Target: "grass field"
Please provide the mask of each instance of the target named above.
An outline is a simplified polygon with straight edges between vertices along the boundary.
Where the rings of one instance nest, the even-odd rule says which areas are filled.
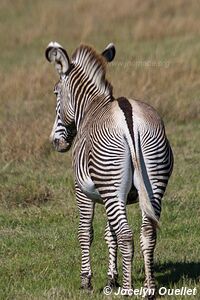
[[[0,162],[0,299],[120,299],[116,296],[104,296],[100,291],[106,282],[107,260],[107,247],[103,237],[106,220],[104,208],[97,205],[94,223],[95,237],[92,248],[93,283],[94,291],[92,295],[79,291],[80,251],[77,239],[78,215],[74,194],[73,178],[70,153],[64,154],[55,153],[48,141],[55,114],[55,98],[53,94],[53,88],[57,78],[53,68],[45,61],[44,51],[49,41],[56,40],[66,47],[70,55],[81,42],[93,45],[99,52],[111,41],[115,43],[117,50],[116,60],[108,67],[108,76],[114,87],[114,96],[140,97],[155,107],[163,117],[166,127],[167,134],[173,148],[175,159],[174,171],[163,202],[163,210],[155,257],[157,283],[159,287],[176,288],[184,286],[191,288],[197,287],[198,294],[194,297],[168,296],[161,299],[200,299],[200,210],[199,206],[200,192],[199,160],[200,148],[200,18],[200,6],[198,1],[169,0],[171,1],[152,1],[127,0],[122,3],[112,0],[107,2],[72,0],[46,1],[0,0],[0,38],[1,42],[0,63],[0,151],[1,155]],[[135,237],[134,280],[136,287],[141,287],[144,279],[143,262],[139,247],[140,209],[136,204],[128,208],[129,221]]]

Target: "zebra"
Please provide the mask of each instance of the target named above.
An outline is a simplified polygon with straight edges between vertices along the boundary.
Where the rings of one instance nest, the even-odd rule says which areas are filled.
[[[122,255],[123,273],[123,280],[122,287],[125,292],[133,291],[132,278],[132,266],[134,246],[133,241],[133,235],[127,220],[126,205],[138,201],[141,209],[142,221],[140,239],[141,248],[144,260],[145,272],[145,278],[144,287],[149,290],[148,299],[155,299],[155,280],[153,266],[153,258],[161,210],[161,200],[163,196],[169,179],[173,169],[173,153],[165,132],[163,121],[153,107],[136,99],[128,99],[124,97],[114,98],[113,93],[113,88],[111,84],[106,78],[106,65],[114,59],[116,51],[114,44],[110,43],[100,55],[89,45],[80,45],[75,51],[70,59],[65,49],[58,42],[51,42],[47,47],[45,53],[47,60],[53,63],[59,75],[59,80],[54,89],[57,98],[56,117],[50,139],[53,143],[57,151],[63,152],[67,151],[72,147],[72,163],[74,172],[76,197],[79,213],[79,224],[78,235],[81,251],[81,288],[91,290],[92,286],[91,280],[92,276],[90,257],[90,249],[93,239],[93,228],[92,224],[94,215],[95,204],[99,203],[104,205],[107,217],[107,223],[105,231],[105,239],[108,246],[109,258],[107,277],[107,285],[112,288],[119,286],[118,281],[117,256],[118,247]]]

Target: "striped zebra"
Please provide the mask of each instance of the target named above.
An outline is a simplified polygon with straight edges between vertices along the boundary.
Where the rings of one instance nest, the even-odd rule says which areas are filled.
[[[113,288],[118,286],[117,253],[118,246],[122,255],[123,267],[123,290],[129,292],[132,287],[133,236],[127,220],[126,205],[135,202],[138,197],[142,215],[142,222],[140,238],[145,267],[145,287],[149,290],[148,299],[155,299],[155,282],[153,268],[153,256],[156,243],[156,233],[161,211],[161,201],[173,168],[173,154],[165,133],[163,122],[154,109],[150,106],[141,101],[128,99],[124,97],[114,98],[112,86],[105,78],[107,62],[111,62],[115,56],[115,47],[110,43],[100,55],[91,47],[83,45],[77,48],[70,60],[65,49],[56,42],[51,42],[47,48],[45,54],[48,61],[53,62],[60,78],[54,89],[57,98],[56,117],[51,136],[51,140],[58,152],[68,151],[73,143],[73,167],[74,171],[76,195],[80,216],[78,235],[82,254],[81,275],[81,288],[86,289],[91,289],[91,277],[90,248],[93,238],[93,230],[92,226],[95,204],[100,203],[104,205],[108,219],[105,231],[105,239],[109,249],[108,279],[107,285]]]

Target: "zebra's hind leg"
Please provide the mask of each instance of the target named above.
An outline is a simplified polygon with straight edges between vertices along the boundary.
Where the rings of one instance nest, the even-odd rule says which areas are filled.
[[[118,277],[117,264],[117,238],[115,233],[111,225],[110,225],[108,221],[105,230],[105,239],[108,246],[109,254],[109,259],[108,274],[107,272],[108,279],[107,286],[109,286],[112,288],[119,287],[119,285],[117,281]]]
[[[130,228],[127,221],[126,211],[125,204],[117,198],[109,198],[104,201],[107,214],[108,220],[114,231],[116,235],[119,248],[122,255],[123,265],[123,283],[122,287],[125,293],[130,294],[132,290],[132,271],[133,249],[133,236]]]
[[[94,202],[88,198],[85,194],[83,194],[81,190],[76,186],[76,194],[77,202],[79,210],[80,218],[79,222],[78,237],[81,248],[81,254],[82,258],[81,267],[81,288],[83,289],[92,290],[91,280],[92,274],[91,270],[90,253],[90,247],[92,243],[93,239],[93,229],[92,224],[94,212]]]
[[[147,299],[151,300],[155,299],[156,288],[155,284],[154,271],[154,251],[156,244],[156,239],[157,235],[156,228],[152,221],[147,218],[145,214],[143,214],[142,219],[142,224],[141,228],[140,241],[142,253],[144,258],[145,272],[145,280],[144,287],[148,289],[147,294]]]

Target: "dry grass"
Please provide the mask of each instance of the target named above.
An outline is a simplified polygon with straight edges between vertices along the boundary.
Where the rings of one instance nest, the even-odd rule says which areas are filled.
[[[20,160],[24,160],[30,158],[30,156],[38,155],[38,153],[42,154],[45,150],[47,146],[48,138],[51,126],[54,116],[53,111],[54,107],[53,98],[48,95],[48,81],[46,77],[47,69],[45,65],[37,64],[29,66],[29,72],[27,72],[26,68],[16,68],[15,72],[8,76],[8,74],[4,74],[1,79],[1,89],[3,97],[2,105],[4,110],[1,114],[1,131],[2,135],[1,142],[2,159],[6,161],[19,159]]]
[[[1,108],[0,118],[1,144],[1,152],[3,161],[16,160],[25,160],[33,156],[43,155],[46,150],[46,145],[53,121],[54,115],[54,98],[52,91],[54,83],[57,79],[53,69],[44,59],[44,48],[50,40],[57,40],[64,44],[70,53],[82,42],[93,44],[100,51],[108,42],[112,41],[116,43],[117,55],[115,62],[108,68],[108,76],[113,84],[116,96],[123,95],[142,98],[157,108],[165,120],[182,121],[188,122],[189,120],[198,119],[200,114],[199,96],[200,76],[199,68],[200,64],[200,43],[198,37],[200,33],[199,6],[197,1],[168,1],[167,6],[165,1],[158,2],[154,1],[143,2],[139,1],[125,1],[122,6],[113,0],[108,2],[82,1],[37,1],[33,3],[22,0],[18,1],[1,1],[1,23],[0,36],[4,46],[1,52],[0,92],[2,96],[0,100]],[[9,28],[9,35],[4,34]]]

